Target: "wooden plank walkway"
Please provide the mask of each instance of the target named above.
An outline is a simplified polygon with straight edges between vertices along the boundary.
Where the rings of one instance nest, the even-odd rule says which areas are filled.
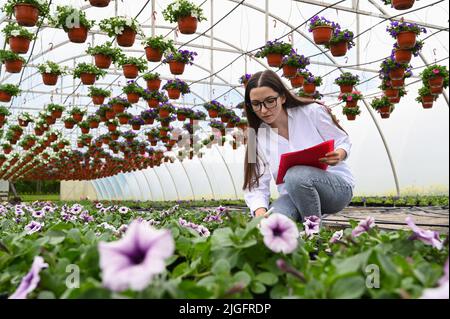
[[[324,215],[323,219],[324,225],[331,227],[345,227],[349,226],[349,220],[363,220],[370,216],[374,217],[375,221],[379,228],[392,230],[399,229],[403,229],[407,228],[405,218],[409,215],[411,215],[418,226],[425,229],[436,230],[442,233],[449,233],[449,207],[411,207],[413,208],[403,207],[394,208],[392,207],[348,207],[339,213],[330,215]]]

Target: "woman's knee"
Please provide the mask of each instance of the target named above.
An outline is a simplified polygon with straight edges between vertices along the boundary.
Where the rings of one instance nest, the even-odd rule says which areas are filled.
[[[305,186],[308,187],[313,186],[313,177],[315,173],[315,168],[308,166],[294,166],[289,169],[286,174],[284,180],[286,187],[290,188],[292,187],[297,188],[301,186]]]

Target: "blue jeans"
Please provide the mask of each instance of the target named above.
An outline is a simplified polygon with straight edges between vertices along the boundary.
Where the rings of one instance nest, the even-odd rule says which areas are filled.
[[[322,213],[327,214],[332,214],[342,211],[351,201],[353,197],[353,190],[351,185],[340,176],[314,167],[306,166],[294,166],[288,170],[284,178],[285,188],[288,194],[280,196],[271,206],[274,213],[279,213],[287,216],[296,221],[304,220],[308,216],[314,215],[322,218]]]

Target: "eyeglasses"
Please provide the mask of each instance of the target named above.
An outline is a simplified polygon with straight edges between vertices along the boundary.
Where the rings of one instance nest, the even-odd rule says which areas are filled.
[[[251,104],[252,108],[254,112],[261,112],[262,110],[262,106],[263,104],[265,108],[270,110],[276,108],[278,105],[278,98],[281,96],[279,95],[276,97],[270,97],[266,99],[262,102],[256,101],[252,101]]]

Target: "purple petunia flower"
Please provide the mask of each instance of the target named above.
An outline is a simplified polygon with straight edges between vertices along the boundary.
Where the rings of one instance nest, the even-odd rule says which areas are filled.
[[[94,217],[90,215],[88,211],[87,210],[83,211],[80,215],[80,219],[81,219],[86,223],[88,223],[94,221]]]
[[[317,216],[313,215],[305,218],[305,222],[303,224],[305,228],[305,232],[308,237],[319,233],[320,229],[320,218]]]
[[[42,210],[38,211],[34,211],[32,212],[32,216],[36,218],[44,218],[45,216],[45,212]]]
[[[22,279],[21,283],[17,289],[8,299],[26,299],[27,295],[35,289],[39,283],[40,279],[39,273],[43,269],[48,267],[48,264],[44,262],[44,259],[40,256],[35,256],[31,269]]]
[[[408,226],[412,229],[413,233],[411,237],[412,241],[416,239],[421,241],[428,245],[430,245],[440,250],[443,248],[443,244],[439,236],[439,233],[435,231],[427,230],[422,229],[415,225],[415,224],[412,217],[408,216],[407,218],[406,216],[406,222]]]
[[[335,243],[339,241],[343,238],[344,233],[343,230],[339,230],[341,231],[337,231],[331,236],[333,237],[331,237],[329,242],[331,243]]]
[[[120,207],[118,211],[119,211],[120,214],[125,214],[129,213],[130,209],[127,207]]]
[[[166,230],[157,230],[148,225],[148,223],[134,221],[130,225],[124,237],[118,241],[109,243],[102,242],[99,244],[100,264],[104,286],[114,291],[123,291],[129,289],[140,291],[146,288],[152,280],[153,276],[162,272],[165,270],[165,259],[171,256],[175,249],[175,244],[170,232]]]
[[[44,224],[42,222],[42,224],[38,222],[34,221],[32,221],[27,225],[25,226],[25,230],[28,235],[32,234],[41,230]]]
[[[282,252],[286,254],[292,253],[297,248],[298,242],[299,233],[298,229],[296,225],[292,220],[285,216],[281,214],[272,214],[269,218],[262,220],[261,225],[260,231],[264,238],[264,242],[267,247],[274,252],[278,253]]]
[[[375,227],[375,219],[372,217],[368,217],[367,219],[360,222],[356,228],[352,231],[352,235],[353,237],[357,237]]]
[[[99,209],[103,208],[103,204],[101,203],[97,203],[95,207],[97,208],[95,209]]]

